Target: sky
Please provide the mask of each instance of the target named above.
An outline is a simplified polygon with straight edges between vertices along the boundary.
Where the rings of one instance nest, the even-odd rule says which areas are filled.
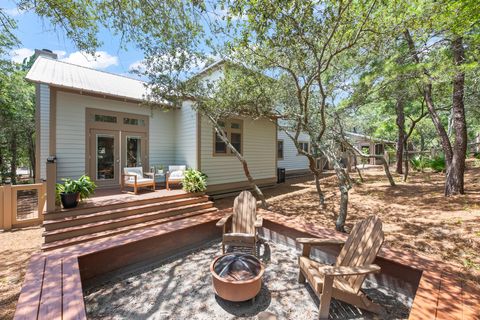
[[[57,53],[59,59],[68,62],[114,73],[135,77],[137,77],[129,71],[141,62],[143,55],[141,51],[133,45],[127,45],[127,49],[120,48],[120,39],[105,29],[101,30],[98,36],[103,45],[97,51],[96,58],[79,51],[62,30],[57,27],[56,31],[46,19],[42,19],[33,13],[29,12],[19,12],[12,1],[8,0],[0,0],[0,7],[5,8],[5,12],[13,18],[17,23],[17,28],[14,33],[21,43],[10,52],[10,58],[16,62],[22,62],[24,58],[31,56],[35,49],[49,49]]]

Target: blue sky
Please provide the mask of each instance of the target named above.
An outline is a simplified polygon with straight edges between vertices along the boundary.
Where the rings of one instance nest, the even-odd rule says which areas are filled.
[[[18,62],[31,55],[34,49],[40,49],[44,48],[49,49],[55,52],[59,55],[59,59],[65,61],[115,73],[136,77],[129,72],[131,67],[138,63],[142,60],[143,56],[142,52],[133,45],[127,45],[127,50],[120,48],[120,39],[107,30],[102,29],[99,34],[99,38],[103,44],[97,51],[97,58],[86,55],[78,50],[70,39],[69,39],[61,29],[55,30],[49,22],[30,12],[18,12],[13,2],[8,0],[0,0],[0,7],[4,9],[11,17],[17,21],[17,29],[14,33],[21,42],[10,54],[11,59]]]

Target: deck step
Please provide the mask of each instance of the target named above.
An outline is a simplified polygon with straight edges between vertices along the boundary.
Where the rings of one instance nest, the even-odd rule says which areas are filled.
[[[219,210],[215,207],[211,207],[209,208],[203,209],[195,211],[191,211],[176,215],[170,216],[135,224],[90,234],[73,237],[66,239],[43,244],[42,247],[42,251],[48,251],[73,245],[92,241],[121,234],[125,234],[129,232],[135,232],[136,230],[150,227],[171,222],[173,221],[190,218],[195,216],[213,213]]]
[[[110,220],[127,216],[143,213],[158,211],[197,203],[208,202],[208,196],[199,196],[195,197],[181,198],[167,201],[157,202],[147,204],[137,205],[85,214],[68,216],[66,217],[59,217],[52,219],[47,215],[43,224],[46,231],[51,231],[71,227],[97,222],[105,220]]]
[[[137,224],[149,221],[181,214],[193,211],[197,211],[214,207],[213,206],[213,202],[209,201],[197,203],[157,211],[135,214],[119,218],[111,219],[70,227],[49,231],[45,231],[43,234],[45,243],[49,243],[54,241],[63,240],[70,238],[109,230],[134,224]]]
[[[44,220],[52,220],[65,218],[70,217],[77,217],[82,215],[95,213],[100,211],[104,211],[117,209],[121,209],[127,207],[138,206],[166,202],[185,198],[198,197],[205,196],[204,193],[181,193],[165,196],[154,198],[156,197],[134,200],[131,199],[123,201],[113,201],[104,203],[100,205],[94,205],[83,207],[80,206],[76,208],[70,209],[63,209],[50,213],[44,214]]]

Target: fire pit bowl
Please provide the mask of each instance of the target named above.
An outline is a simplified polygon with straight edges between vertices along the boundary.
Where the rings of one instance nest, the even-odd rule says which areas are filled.
[[[211,264],[210,269],[212,276],[213,286],[215,291],[218,296],[225,300],[238,302],[252,299],[258,294],[261,288],[262,281],[262,277],[264,273],[264,266],[255,256],[241,253],[229,253],[216,258]]]

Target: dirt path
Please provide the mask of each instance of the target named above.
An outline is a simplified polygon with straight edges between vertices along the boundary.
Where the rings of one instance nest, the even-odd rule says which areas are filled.
[[[0,319],[11,319],[14,314],[16,305],[24,277],[26,266],[32,253],[40,249],[42,238],[41,236],[42,232],[42,227],[36,227],[21,230],[17,230],[9,232],[0,232]]]

